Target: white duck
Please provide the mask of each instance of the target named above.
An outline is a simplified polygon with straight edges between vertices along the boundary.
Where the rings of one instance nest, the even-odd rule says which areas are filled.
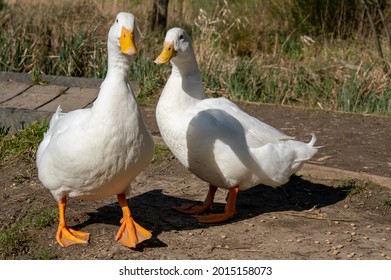
[[[133,248],[138,243],[151,237],[151,233],[139,225],[133,220],[125,195],[130,190],[130,183],[140,172],[146,168],[152,159],[154,146],[152,138],[144,123],[132,89],[128,81],[128,77],[130,57],[137,53],[136,44],[138,36],[134,15],[128,13],[119,13],[108,34],[108,68],[107,75],[100,88],[99,95],[91,108],[72,111],[68,113],[61,113],[60,106],[50,121],[50,127],[39,146],[36,163],[40,180],[58,202],[59,212],[59,222],[56,239],[60,245],[66,247],[76,243],[88,243],[89,234],[71,229],[67,226],[65,218],[66,198],[71,197],[89,200],[95,200],[117,194],[118,201],[122,209],[123,215],[120,228],[116,236],[116,240],[129,247]]]
[[[314,134],[309,144],[294,140],[290,137],[244,112],[235,104],[224,98],[206,98],[200,74],[190,39],[187,33],[179,28],[173,28],[166,33],[163,51],[154,62],[160,64],[171,61],[172,71],[159,100],[156,111],[157,122],[163,139],[173,153],[184,166],[201,179],[210,184],[208,194],[202,206],[193,206],[185,205],[176,207],[177,210],[191,214],[200,214],[211,210],[215,193],[218,187],[229,189],[228,198],[224,213],[204,216],[196,216],[201,223],[212,223],[221,222],[233,217],[236,212],[236,199],[238,190],[244,190],[260,184],[272,186],[277,186],[288,182],[290,176],[300,169],[304,161],[308,160],[318,151],[314,144],[316,139]]]

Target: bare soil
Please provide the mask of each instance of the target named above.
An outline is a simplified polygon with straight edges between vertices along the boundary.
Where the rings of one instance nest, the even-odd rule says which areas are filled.
[[[153,238],[143,243],[135,250],[129,249],[113,240],[120,224],[121,211],[114,196],[98,201],[80,201],[70,198],[66,215],[69,226],[92,234],[89,244],[62,248],[55,242],[56,218],[44,228],[30,227],[15,233],[17,241],[2,248],[0,259],[28,259],[45,258],[68,259],[391,259],[391,208],[386,202],[391,200],[391,185],[387,185],[391,176],[391,118],[377,117],[308,110],[275,106],[241,104],[243,109],[300,140],[309,141],[311,132],[315,132],[318,138],[318,144],[324,146],[310,164],[322,171],[323,166],[336,168],[343,174],[341,169],[386,177],[382,187],[369,180],[329,176],[318,176],[314,173],[295,176],[285,185],[277,188],[259,186],[239,193],[237,204],[238,215],[227,223],[208,225],[200,224],[194,217],[177,212],[171,207],[185,203],[201,203],[207,192],[207,184],[182,167],[170,153],[166,153],[153,163],[133,181],[129,202],[135,220],[153,233]],[[56,209],[57,205],[50,193],[42,187],[37,177],[35,166],[22,162],[4,167],[0,171],[0,232],[6,230],[32,213],[47,209]],[[154,106],[142,107],[147,125],[158,141],[159,134],[155,121]],[[219,190],[216,195],[214,212],[223,212],[227,191]]]

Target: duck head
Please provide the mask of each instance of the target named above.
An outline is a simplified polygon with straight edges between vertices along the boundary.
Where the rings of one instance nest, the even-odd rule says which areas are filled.
[[[188,51],[192,51],[191,40],[189,36],[183,29],[179,28],[172,28],[167,32],[164,43],[163,49],[159,56],[153,61],[157,64],[163,64],[169,61],[175,57],[180,57],[182,53],[184,53]]]
[[[136,20],[133,14],[122,12],[117,15],[117,16],[113,24],[110,29],[109,33],[108,38],[109,45],[113,46],[119,50],[124,54],[130,56],[137,54],[137,45],[139,37],[139,33],[136,24]]]

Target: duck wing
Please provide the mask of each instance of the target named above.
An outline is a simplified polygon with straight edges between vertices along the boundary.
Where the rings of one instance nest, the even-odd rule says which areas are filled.
[[[205,99],[198,103],[192,111],[195,116],[190,123],[190,126],[203,126],[197,128],[197,132],[204,131],[206,137],[214,134],[219,137],[223,138],[228,137],[245,140],[248,148],[257,148],[269,143],[275,143],[282,140],[289,140],[293,138],[265,123],[251,116],[239,108],[237,105],[225,98],[211,98],[209,99]]]

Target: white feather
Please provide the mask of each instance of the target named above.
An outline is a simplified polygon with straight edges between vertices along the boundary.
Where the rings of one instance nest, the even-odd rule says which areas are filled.
[[[156,113],[158,125],[162,136],[168,146],[181,163],[201,179],[215,186],[229,188],[239,185],[239,189],[246,189],[261,184],[276,186],[286,183],[291,175],[299,170],[304,162],[312,157],[318,150],[314,146],[316,139],[315,134],[308,144],[294,140],[280,131],[242,111],[237,105],[224,98],[206,98],[190,38],[185,31],[179,28],[174,28],[168,31],[165,42],[174,42],[176,54],[171,60],[173,69],[159,100]]]

